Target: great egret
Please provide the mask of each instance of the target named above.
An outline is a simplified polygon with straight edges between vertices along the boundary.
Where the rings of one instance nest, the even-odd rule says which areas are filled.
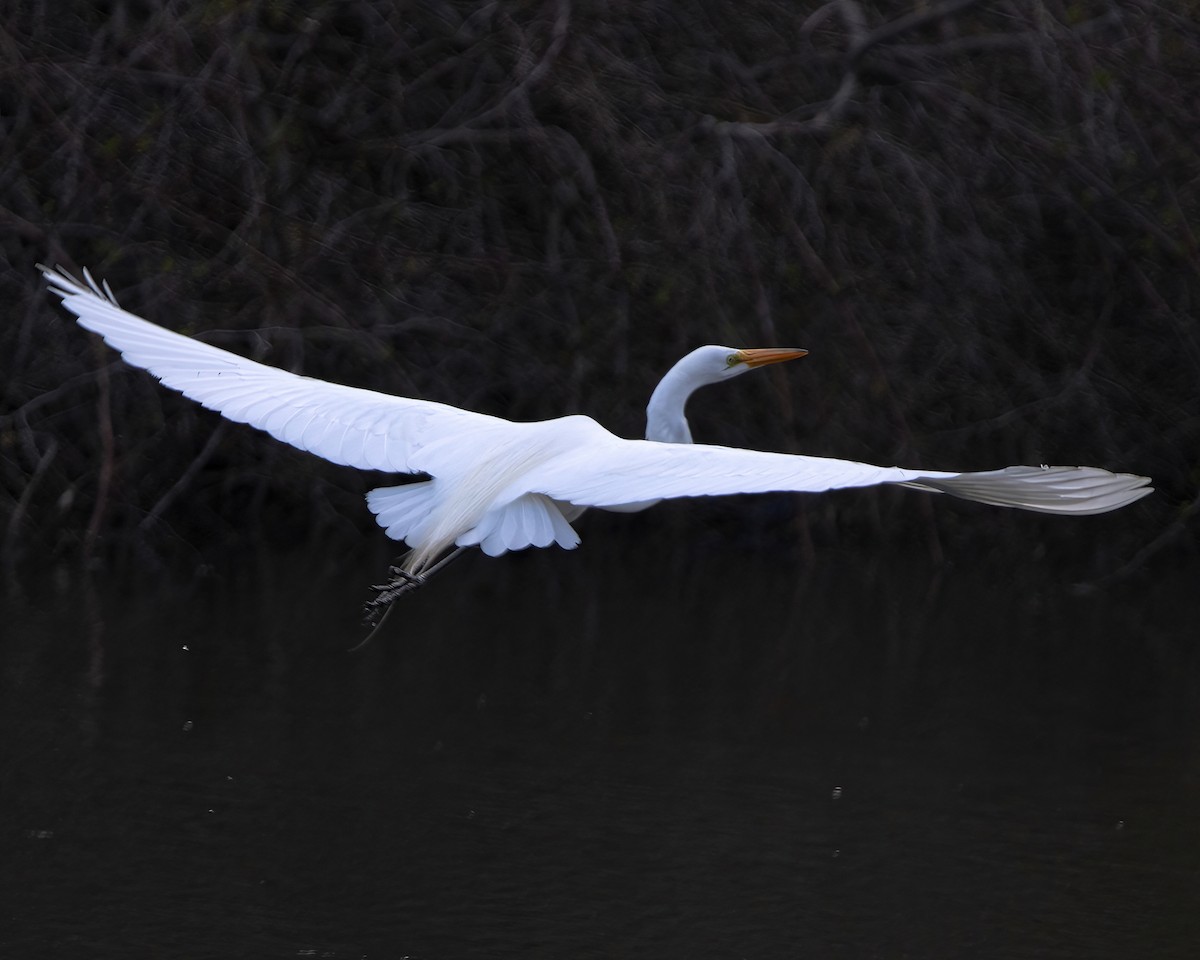
[[[167,330],[121,309],[107,283],[100,287],[85,268],[83,284],[63,271],[40,267],[51,289],[84,328],[98,333],[131,364],[146,369],[167,386],[234,421],[250,424],[285,442],[339,464],[402,474],[426,474],[430,479],[374,489],[366,503],[388,535],[411,548],[397,572],[404,581],[416,581],[452,548],[478,546],[490,557],[532,546],[574,548],[580,540],[570,523],[587,508],[627,511],[643,509],[665,498],[785,491],[811,492],[888,483],[990,504],[1056,514],[1088,515],[1116,510],[1150,493],[1149,478],[1091,467],[1020,466],[970,473],[902,469],[849,461],[691,443],[684,405],[696,388],[724,381],[761,366],[804,356],[804,350],[771,349],[753,350],[711,345],[692,351],[669,370],[649,399],[647,440],[620,439],[584,415],[521,424],[435,402],[392,396],[288,373]]]

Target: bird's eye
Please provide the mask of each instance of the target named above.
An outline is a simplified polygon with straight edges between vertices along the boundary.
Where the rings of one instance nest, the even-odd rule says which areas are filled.
[[[733,367],[742,361],[737,353],[731,353],[727,358],[726,363],[727,367]]]

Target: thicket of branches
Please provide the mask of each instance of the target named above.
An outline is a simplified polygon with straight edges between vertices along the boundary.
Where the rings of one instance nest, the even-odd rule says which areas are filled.
[[[5,319],[0,326],[0,553],[10,566],[31,555],[107,557],[137,542],[160,554],[212,538],[361,535],[371,522],[357,502],[366,482],[194,408],[91,344],[41,289],[34,262],[91,267],[137,313],[292,370],[520,418],[587,412],[625,435],[638,435],[648,390],[674,359],[700,342],[809,347],[803,364],[699,396],[692,415],[697,439],[961,470],[1022,462],[1088,463],[1152,474],[1161,492],[1135,522],[1105,528],[1114,556],[1187,528],[1200,464],[1200,332],[1196,325],[1200,8],[1195,2],[782,2],[428,3],[124,2],[60,5],[24,3],[0,25],[0,211]],[[998,530],[894,495],[801,499],[805,530],[819,541],[863,529],[931,542]]]

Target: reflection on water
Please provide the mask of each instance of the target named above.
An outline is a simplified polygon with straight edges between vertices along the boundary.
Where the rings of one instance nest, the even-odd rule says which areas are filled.
[[[1200,938],[1196,663],[1189,631],[1198,602],[1184,584],[1073,599],[1063,583],[931,578],[918,562],[867,575],[854,564],[826,566],[797,581],[793,567],[744,557],[694,564],[686,575],[651,550],[609,562],[582,553],[468,561],[404,603],[384,637],[354,656],[356,608],[378,564],[358,561],[340,577],[314,579],[301,561],[248,571],[231,560],[218,579],[188,596],[157,594],[141,583],[102,583],[99,617],[60,599],[8,617],[2,649],[2,893],[4,955],[154,955],[195,957],[798,956],[841,957],[1191,957]]]

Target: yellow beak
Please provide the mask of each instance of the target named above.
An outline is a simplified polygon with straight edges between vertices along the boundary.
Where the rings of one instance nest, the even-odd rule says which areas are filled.
[[[754,368],[804,357],[808,354],[808,350],[791,348],[740,349],[737,353],[738,358],[750,368]]]

